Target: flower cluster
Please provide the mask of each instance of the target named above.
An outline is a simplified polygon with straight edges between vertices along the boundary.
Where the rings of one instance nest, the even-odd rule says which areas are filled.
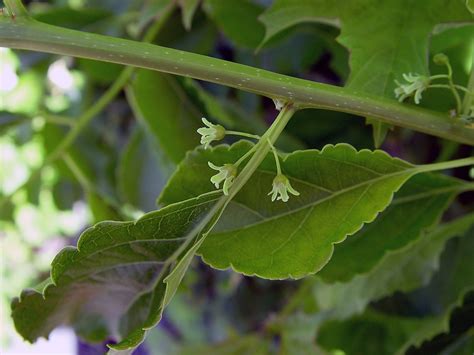
[[[396,96],[399,100],[401,102],[414,94],[414,100],[416,104],[419,104],[422,97],[422,92],[429,87],[430,83],[430,78],[425,76],[410,73],[408,74],[403,74],[403,77],[407,83],[403,84],[396,80],[395,82],[398,86],[394,91]]]
[[[229,195],[229,191],[237,176],[239,165],[247,159],[250,155],[254,153],[254,149],[251,149],[233,164],[225,164],[222,166],[218,166],[209,161],[208,164],[210,168],[218,172],[210,178],[211,183],[219,190],[220,184],[223,183],[222,190],[225,195]],[[292,187],[288,178],[282,174],[278,154],[275,148],[269,140],[268,142],[274,154],[277,170],[277,175],[273,180],[272,189],[269,193],[272,202],[278,200],[286,203],[289,199],[289,194],[296,196],[300,194]],[[258,136],[246,133],[226,130],[223,126],[213,124],[203,117],[202,120],[206,127],[199,128],[197,131],[201,136],[201,144],[203,144],[205,149],[209,148],[211,142],[223,139],[227,134],[243,136],[248,138],[261,139]]]
[[[448,56],[442,53],[438,53],[433,57],[433,61],[436,65],[445,66],[447,69],[447,74],[440,74],[429,76],[414,74],[410,73],[402,75],[406,83],[400,83],[399,81],[395,80],[397,86],[394,90],[395,95],[399,100],[400,102],[409,97],[414,96],[414,103],[419,104],[422,97],[422,93],[429,88],[434,88],[447,89],[451,91],[456,102],[456,110],[454,112],[453,116],[464,122],[471,120],[471,113],[465,113],[466,109],[462,107],[461,97],[458,91],[463,91],[466,95],[470,95],[471,98],[474,94],[471,90],[463,86],[455,84],[453,80],[453,71]],[[434,83],[432,82],[438,79],[445,80],[445,83]]]

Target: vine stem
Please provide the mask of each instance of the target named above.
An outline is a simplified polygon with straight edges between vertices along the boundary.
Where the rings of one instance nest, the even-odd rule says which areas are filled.
[[[395,100],[373,96],[353,90],[291,77],[256,68],[201,55],[144,43],[67,29],[38,22],[30,18],[20,17],[15,20],[5,16],[0,16],[0,46],[18,49],[34,50],[63,55],[67,55],[145,68],[221,84],[287,102],[291,100],[296,108],[317,108],[351,113],[364,117],[370,116],[389,124],[408,128],[463,143],[474,145],[474,131],[449,119],[448,115],[400,103]]]

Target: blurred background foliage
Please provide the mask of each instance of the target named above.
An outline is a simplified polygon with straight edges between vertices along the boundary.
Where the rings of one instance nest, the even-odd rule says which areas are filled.
[[[123,70],[121,65],[1,48],[0,56],[0,196],[13,196],[5,200],[0,210],[1,276],[1,308],[8,311],[10,300],[24,288],[34,286],[48,277],[49,264],[56,253],[66,245],[74,244],[82,231],[96,221],[130,219],[157,208],[155,200],[179,161],[200,142],[195,131],[204,116],[229,128],[262,133],[275,115],[273,104],[269,99],[217,85],[138,69],[125,87],[85,129],[62,159],[42,170],[40,175],[28,180],[31,173],[40,166],[82,114],[97,101]],[[268,281],[210,269],[196,259],[177,296],[165,313],[163,321],[153,330],[140,351],[148,354],[201,353],[252,354],[265,353],[269,347],[281,353],[315,353],[321,347],[336,354],[389,354],[406,329],[413,329],[413,323],[398,329],[391,317],[436,315],[437,291],[421,290],[417,293],[395,293],[370,304],[368,311],[348,321],[332,321],[322,327],[315,342],[316,330],[319,326],[318,306],[305,281]],[[288,29],[257,50],[264,36],[264,28],[258,17],[272,1],[265,0],[176,0],[177,6],[154,40],[157,44],[234,61],[298,77],[343,86],[349,74],[348,52],[335,41],[339,31],[331,26],[306,23]],[[26,1],[34,18],[51,24],[119,37],[138,39],[169,4],[169,0],[53,0],[49,1]],[[297,112],[278,145],[284,151],[320,147],[329,143],[347,142],[359,149],[373,147],[371,128],[361,119],[342,113],[317,110]],[[472,155],[472,148],[398,128],[390,132],[381,149],[416,164]],[[474,343],[474,299],[470,294],[450,317],[451,331],[410,350],[410,354],[437,353],[443,350],[461,354]],[[434,35],[431,41],[431,53],[445,52],[451,58],[457,83],[466,83],[474,50],[474,27],[465,26]],[[450,96],[434,90],[425,94],[422,104],[446,112],[453,106]],[[446,220],[474,210],[474,195],[464,193],[445,214]],[[6,350],[16,336],[8,312],[1,312],[1,341]],[[87,345],[78,341],[79,353],[103,353],[103,345]],[[447,260],[461,242],[453,238],[443,256]],[[468,169],[455,171],[459,178],[468,179]]]

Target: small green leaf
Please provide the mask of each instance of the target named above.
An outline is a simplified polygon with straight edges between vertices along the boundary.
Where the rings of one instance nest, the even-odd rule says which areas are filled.
[[[117,171],[117,176],[118,188],[121,200],[147,212],[155,209],[155,197],[160,193],[172,171],[173,167],[171,163],[166,163],[157,150],[153,149],[150,136],[145,133],[141,127],[136,127],[122,153]]]
[[[90,341],[104,340],[109,336],[118,336],[121,342],[113,347],[124,350],[135,347],[143,340],[146,330],[154,326],[161,317],[166,286],[162,281],[170,273],[170,258],[183,243],[195,233],[195,227],[208,213],[221,194],[214,193],[169,206],[161,210],[147,214],[135,222],[102,222],[84,232],[79,241],[77,248],[67,247],[52,262],[51,280],[42,293],[34,290],[26,290],[12,304],[12,313],[17,331],[27,340],[32,342],[41,337],[47,337],[51,330],[60,325],[72,325],[80,336]],[[91,322],[96,325],[93,329],[87,326]]]

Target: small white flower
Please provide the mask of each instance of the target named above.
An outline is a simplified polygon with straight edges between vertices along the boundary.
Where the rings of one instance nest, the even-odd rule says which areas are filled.
[[[215,125],[210,122],[205,118],[203,116],[202,121],[207,127],[201,127],[196,131],[202,136],[200,142],[202,144],[203,144],[205,149],[209,148],[211,142],[216,141],[223,139],[226,134],[225,128],[220,125]]]
[[[416,104],[419,104],[422,97],[422,92],[427,89],[430,83],[430,79],[428,77],[416,74],[408,73],[410,74],[403,74],[403,78],[409,83],[407,84],[402,84],[395,79],[395,83],[399,86],[394,90],[396,96],[399,100],[401,102],[408,97],[414,94],[414,100]]]
[[[216,189],[219,189],[220,182],[224,181],[223,188],[223,193],[228,196],[229,189],[233,183],[235,178],[237,175],[237,167],[232,164],[225,164],[222,166],[217,166],[208,161],[209,167],[219,172],[211,177],[210,181],[215,185]]]
[[[283,174],[279,174],[273,179],[272,190],[268,195],[272,195],[271,198],[272,202],[276,200],[280,200],[284,202],[288,202],[289,198],[288,192],[296,196],[300,196],[299,192],[294,189],[291,185],[287,177]]]

